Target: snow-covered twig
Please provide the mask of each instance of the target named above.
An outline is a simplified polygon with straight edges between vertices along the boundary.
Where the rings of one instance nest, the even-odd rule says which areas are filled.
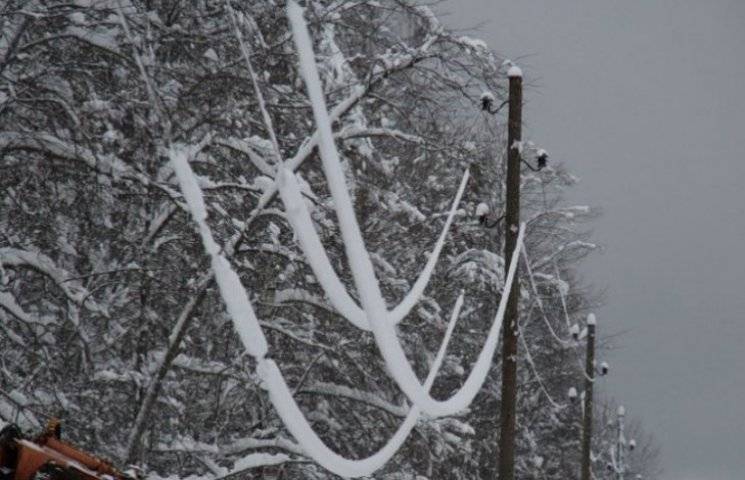
[[[155,368],[155,373],[148,386],[128,436],[123,458],[128,463],[133,463],[138,453],[140,439],[144,432],[150,413],[159,393],[163,381],[178,353],[179,347],[189,325],[194,311],[203,299],[211,279],[204,279],[198,291],[187,303],[181,311],[176,323],[171,331],[166,352]]]
[[[526,354],[526,358],[530,366],[541,389],[551,405],[557,410],[558,410],[564,407],[558,404],[551,396],[545,386],[538,372],[536,365],[530,352],[529,346],[525,338],[524,332],[518,321],[517,327],[518,326],[519,336],[522,341]]]
[[[242,32],[239,25],[236,13],[231,6],[229,0],[226,0],[226,7],[229,13],[240,48],[241,52],[246,64],[261,112],[264,123],[268,133],[277,159],[281,166],[282,157],[272,120],[267,108],[257,77],[250,59],[250,50],[249,46],[244,40]]]
[[[317,382],[301,389],[297,393],[304,394],[310,394],[342,397],[364,403],[377,408],[395,416],[404,417],[408,415],[409,411],[408,407],[395,405],[372,393],[351,388],[343,385],[339,385],[326,382]]]
[[[559,292],[563,312],[566,325],[569,329],[571,323],[568,312],[565,295],[561,284],[562,280],[561,279],[560,274],[557,263],[554,259],[553,265],[555,273],[556,278],[559,283],[557,289]]]
[[[556,258],[563,254],[576,249],[582,249],[593,250],[597,248],[596,244],[591,243],[578,240],[575,240],[560,246],[551,254],[542,258],[536,262],[533,266],[534,269],[539,269],[551,262],[555,261]]]
[[[53,281],[61,290],[70,302],[79,306],[83,306],[89,297],[89,292],[83,287],[75,282],[69,282],[70,275],[55,265],[52,259],[42,253],[9,247],[0,248],[0,263],[6,266],[25,267],[32,269],[44,275]],[[92,301],[88,301],[90,308],[97,309],[97,307]]]
[[[526,247],[523,242],[522,247],[522,252],[527,271],[534,297],[541,313],[541,315],[552,337],[563,346],[567,346],[573,344],[572,340],[559,337],[551,324],[536,285]]]

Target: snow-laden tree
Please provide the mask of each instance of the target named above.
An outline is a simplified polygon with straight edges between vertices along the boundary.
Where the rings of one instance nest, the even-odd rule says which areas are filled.
[[[233,329],[169,158],[174,145],[185,147],[204,195],[212,234],[248,292],[272,353],[314,429],[333,450],[346,457],[362,458],[378,450],[404,420],[411,404],[388,373],[372,335],[347,322],[323,291],[294,234],[276,184],[279,161],[290,169],[331,263],[354,301],[360,300],[344,252],[335,211],[318,154],[320,136],[306,91],[283,2],[162,2],[115,0],[54,3],[33,0],[4,2],[0,46],[0,234],[0,351],[0,416],[33,431],[49,414],[63,417],[66,434],[100,454],[162,474],[260,475],[262,466],[279,465],[286,478],[329,478],[329,473],[311,462],[280,420]],[[496,218],[500,217],[503,139],[500,117],[481,112],[481,94],[488,90],[501,102],[505,75],[500,62],[481,42],[446,31],[428,9],[404,1],[309,1],[305,9],[337,147],[362,233],[386,302],[392,307],[408,294],[439,236],[465,169],[472,173],[434,275],[417,307],[398,324],[398,335],[421,380],[430,369],[459,293],[465,291],[463,307],[432,395],[444,399],[460,388],[483,345],[504,286],[500,223],[488,230],[477,220],[477,205],[486,203]],[[522,263],[520,435],[518,471],[527,478],[564,478],[578,466],[566,447],[579,440],[577,413],[563,394],[581,381],[579,354],[569,332],[594,301],[576,282],[573,267],[592,247],[581,226],[591,211],[561,205],[561,191],[574,180],[558,166],[524,176],[525,248],[532,277]],[[496,367],[468,412],[417,421],[413,435],[376,478],[490,478],[494,471],[499,383]],[[526,142],[523,154],[531,161],[537,149]]]

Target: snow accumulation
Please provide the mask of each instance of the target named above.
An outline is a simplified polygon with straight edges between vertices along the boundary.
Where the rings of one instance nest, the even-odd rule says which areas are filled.
[[[582,329],[579,335],[579,339],[582,340],[586,338],[588,334],[588,330],[586,327]]]
[[[314,431],[297,404],[277,364],[268,357],[268,345],[245,288],[216,243],[206,221],[207,213],[202,192],[189,163],[190,150],[179,145],[169,145],[169,157],[188,207],[198,227],[204,248],[212,260],[212,267],[222,297],[241,341],[257,362],[257,372],[283,422],[302,448],[302,452],[335,474],[345,477],[357,477],[369,475],[384,465],[402,446],[422,412],[435,416],[449,415],[467,408],[485,381],[496,348],[508,297],[515,277],[525,225],[520,226],[517,247],[513,255],[498,309],[482,351],[462,388],[446,401],[437,401],[430,396],[429,391],[440,368],[463,303],[463,294],[456,301],[446,333],[424,384],[420,383],[404,352],[396,333],[395,326],[418,302],[431,276],[468,180],[468,171],[464,174],[447,220],[425,267],[410,291],[399,305],[388,311],[360,231],[335,144],[311,42],[301,7],[293,0],[288,2],[287,12],[318,130],[317,142],[355,284],[360,295],[362,307],[351,298],[333,269],[317,235],[306,206],[301,196],[295,175],[291,173],[292,161],[287,162],[289,169],[279,169],[277,184],[291,224],[303,251],[331,302],[347,320],[361,328],[370,330],[393,378],[414,404],[396,432],[379,451],[367,458],[356,460],[347,459],[330,450]],[[244,461],[251,465],[252,459],[248,458]]]
[[[522,141],[516,140],[515,140],[511,146],[511,148],[517,150],[522,157],[524,148],[524,144]]]
[[[470,37],[466,36],[462,36],[457,39],[461,43],[476,51],[484,51],[488,50],[488,46],[483,40]]]
[[[213,48],[208,48],[203,55],[203,57],[211,61],[216,63],[219,62],[219,58],[217,54]]]
[[[265,356],[268,350],[268,345],[264,336],[261,332],[259,324],[245,290],[226,258],[219,253],[219,249],[206,222],[207,214],[201,189],[188,162],[186,149],[172,146],[169,151],[170,162],[177,176],[183,194],[194,219],[198,225],[206,252],[212,257],[212,266],[223,299],[232,318],[241,320],[235,322],[236,328],[242,341],[250,354],[258,358]]]
[[[486,215],[489,213],[489,206],[485,203],[481,202],[483,203],[479,203],[476,209],[476,216],[479,217]]]
[[[311,219],[307,206],[300,194],[295,175],[287,169],[283,169],[279,174],[278,188],[289,220],[304,253],[313,271],[332,304],[345,318],[358,328],[369,331],[371,329],[365,313],[350,296],[333,268]],[[389,322],[396,324],[406,317],[419,300],[429,281],[442,249],[446,235],[457,211],[457,207],[464,192],[468,177],[467,170],[463,178],[442,232],[422,272],[412,288],[399,305],[385,315]]]
[[[290,459],[287,455],[283,454],[253,453],[242,458],[236,462],[231,472],[226,472],[226,476],[231,474],[232,472],[236,472],[260,466],[273,465],[277,465],[285,462]]]
[[[443,416],[452,414],[467,407],[478,392],[486,377],[497,342],[508,295],[514,275],[520,248],[516,249],[499,310],[484,347],[473,370],[461,389],[447,401],[438,401],[432,398],[419,381],[407,358],[395,331],[395,326],[386,320],[387,311],[373,267],[362,237],[347,187],[338,153],[335,147],[324,96],[312,48],[312,43],[300,8],[292,1],[287,8],[299,57],[302,74],[305,81],[320,136],[319,140],[322,163],[339,221],[340,228],[352,274],[377,345],[394,380],[412,402],[431,416]],[[434,265],[429,269],[429,263],[416,283],[425,288]],[[409,308],[405,300],[393,312]],[[445,229],[438,242],[438,248],[444,240]],[[522,239],[525,228],[521,228],[518,246]],[[415,297],[408,295],[412,306]]]
[[[579,325],[575,324],[573,324],[570,329],[570,334],[576,338],[578,338],[580,334],[580,330]]]
[[[86,23],[85,15],[81,12],[74,12],[68,16],[71,21],[76,24],[81,25],[85,25]]]
[[[303,447],[306,453],[320,464],[338,475],[351,477],[366,476],[383,466],[399,449],[417,422],[421,412],[417,407],[413,407],[395,433],[381,450],[367,458],[359,460],[345,459],[329,449],[315,433],[298,407],[277,365],[271,360],[262,360],[259,365],[259,373],[266,383],[273,403],[288,429]],[[425,388],[430,389],[439,370],[463,303],[462,293],[456,303],[444,339],[425,382]]]
[[[74,25],[68,26],[65,33],[82,41],[93,45],[102,49],[108,50],[112,52],[119,53],[119,46],[116,39],[118,32],[118,30],[114,28],[99,28],[95,30],[91,30],[87,28],[84,28]]]
[[[597,326],[596,325],[596,317],[594,313],[590,313],[587,318],[587,325]]]
[[[509,69],[507,74],[509,75],[507,76],[511,78],[516,77],[522,77],[523,75],[521,68],[516,65],[512,65]]]
[[[415,10],[423,17],[427,19],[431,30],[434,31],[441,31],[442,27],[439,20],[432,10],[432,9],[425,5],[415,7]]]
[[[89,306],[97,308],[89,298],[88,292],[80,285],[76,282],[67,281],[65,272],[57,267],[52,259],[38,251],[25,250],[9,247],[4,247],[0,249],[0,262],[5,265],[14,266],[26,265],[45,275],[55,282],[55,283],[71,301],[79,305],[86,301]],[[10,293],[4,292],[9,300],[11,297]]]

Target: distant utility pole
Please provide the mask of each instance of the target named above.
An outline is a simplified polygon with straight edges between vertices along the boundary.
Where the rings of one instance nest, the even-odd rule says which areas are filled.
[[[618,432],[616,452],[616,472],[618,480],[624,480],[626,471],[625,458],[626,439],[625,438],[624,430],[625,408],[619,405],[617,415],[617,426]]]
[[[595,315],[588,315],[587,330],[586,374],[585,383],[585,395],[583,433],[582,442],[582,455],[581,480],[591,480],[591,446],[592,430],[593,408],[593,391],[595,375],[595,348],[596,326]]]
[[[520,292],[519,283],[516,278],[510,291],[503,323],[502,374],[498,480],[514,480],[515,437],[517,388],[517,341],[518,303]],[[513,65],[508,72],[509,79],[508,150],[506,187],[505,244],[504,257],[506,279],[513,253],[517,245],[520,219],[520,189],[522,102],[522,71]]]

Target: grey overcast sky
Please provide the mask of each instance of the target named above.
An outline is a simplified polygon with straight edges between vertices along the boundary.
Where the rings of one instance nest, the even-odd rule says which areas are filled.
[[[502,55],[521,59],[527,81],[536,85],[526,92],[527,108],[525,118],[528,136],[548,149],[554,160],[564,162],[583,180],[571,195],[572,202],[602,207],[604,214],[594,225],[595,240],[606,247],[582,267],[586,280],[608,289],[606,305],[597,312],[599,327],[606,333],[626,331],[611,354],[613,374],[606,382],[605,392],[625,404],[630,415],[640,415],[663,447],[664,480],[745,480],[745,180],[745,0],[451,0],[438,7],[450,28],[480,27],[473,33]]]

